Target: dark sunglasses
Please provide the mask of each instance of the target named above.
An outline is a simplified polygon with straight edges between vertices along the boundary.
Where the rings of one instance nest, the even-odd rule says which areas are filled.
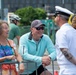
[[[44,27],[35,27],[37,31],[38,30],[44,30]]]

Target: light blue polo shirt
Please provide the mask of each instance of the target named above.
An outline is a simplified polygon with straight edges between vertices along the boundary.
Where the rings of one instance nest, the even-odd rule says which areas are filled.
[[[51,57],[51,60],[54,60],[56,58],[56,51],[54,46],[51,40],[49,37],[50,37],[44,34],[43,35],[42,38],[39,40],[39,42],[34,41],[33,39],[29,39],[29,36],[30,36],[30,32],[26,34],[23,35],[23,36],[21,36],[21,38],[20,37],[19,52],[24,60],[29,60],[35,62],[35,63],[31,63],[31,62],[27,64],[25,64],[25,72],[24,73],[26,74],[29,73],[29,74],[36,70],[42,64],[42,57],[44,54],[46,50],[49,52],[49,55]],[[35,64],[35,63],[37,63]],[[28,67],[28,68],[27,68]]]

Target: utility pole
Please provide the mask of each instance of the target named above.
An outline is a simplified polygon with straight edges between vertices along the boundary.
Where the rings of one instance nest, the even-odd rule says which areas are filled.
[[[0,1],[0,20],[1,18],[1,0]]]
[[[3,19],[3,0],[0,0],[0,19]]]
[[[62,0],[62,4],[64,8],[64,6],[65,0]]]

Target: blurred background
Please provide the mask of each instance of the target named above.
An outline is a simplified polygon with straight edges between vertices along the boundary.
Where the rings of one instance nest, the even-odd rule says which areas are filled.
[[[22,35],[30,31],[30,27],[31,21],[33,21],[35,19],[40,19],[44,24],[45,22],[46,27],[45,25],[45,31],[44,33],[48,35],[52,40],[55,45],[55,35],[56,31],[60,28],[56,26],[54,22],[54,16],[53,16],[55,12],[55,7],[56,5],[64,7],[68,9],[74,13],[76,13],[76,0],[0,0],[0,19],[7,21],[9,24],[10,22],[9,17],[14,13],[20,16],[21,17],[20,26],[19,24],[20,30],[20,35]],[[57,62],[54,62],[55,66],[55,70],[59,70],[59,68],[57,64],[55,63]],[[51,67],[49,66],[46,67],[50,70],[52,70],[52,65]],[[47,52],[44,54],[48,54]]]
[[[33,21],[35,19],[39,19],[46,24],[45,31],[46,34],[52,38],[53,43],[55,43],[55,33],[58,29],[58,28],[54,23],[54,16],[53,16],[55,12],[55,7],[56,5],[64,7],[68,9],[74,13],[76,13],[76,0],[11,0],[13,1],[9,0],[0,0],[0,19],[7,21],[9,24],[10,22],[9,17],[14,13],[20,16],[21,18],[20,24],[19,26],[21,31],[21,35],[23,35],[25,33],[30,31],[30,27],[31,21]]]

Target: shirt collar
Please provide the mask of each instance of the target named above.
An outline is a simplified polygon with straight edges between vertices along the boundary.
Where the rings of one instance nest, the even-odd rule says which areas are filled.
[[[70,26],[68,25],[70,24],[66,23],[64,24],[59,28],[63,28],[65,26]]]

